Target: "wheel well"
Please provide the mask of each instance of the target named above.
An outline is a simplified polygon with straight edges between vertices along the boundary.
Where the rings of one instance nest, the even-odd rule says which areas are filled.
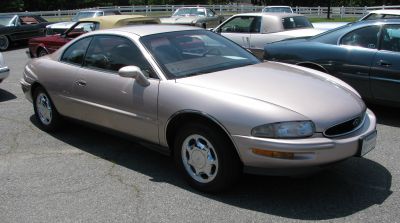
[[[329,73],[328,72],[325,68],[320,65],[312,63],[298,63],[297,65],[309,68],[320,71],[325,73]]]
[[[180,128],[187,123],[191,123],[195,122],[210,126],[211,127],[217,131],[222,135],[226,137],[226,140],[228,140],[232,147],[232,148],[236,148],[235,147],[231,139],[225,129],[223,129],[220,125],[210,118],[205,116],[205,115],[194,113],[183,113],[185,114],[180,114],[175,116],[169,121],[166,132],[166,137],[168,145],[171,150],[171,153],[173,153],[173,147],[176,134],[179,129]]]
[[[38,87],[41,87],[46,91],[42,85],[40,83],[36,82],[32,84],[31,89],[31,96],[33,100],[33,96],[35,91]]]

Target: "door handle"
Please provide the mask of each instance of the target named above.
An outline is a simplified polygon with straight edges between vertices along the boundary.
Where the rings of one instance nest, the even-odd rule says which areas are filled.
[[[382,60],[380,60],[379,62],[378,60],[378,65],[382,66],[387,67],[391,66],[392,64],[386,61]]]
[[[84,87],[82,86],[86,86],[86,81],[80,80],[79,80],[75,82],[76,85]]]

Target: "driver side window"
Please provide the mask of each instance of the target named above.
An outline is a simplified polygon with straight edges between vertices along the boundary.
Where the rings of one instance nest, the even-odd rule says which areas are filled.
[[[369,26],[367,27],[361,28],[348,33],[342,37],[341,41],[340,42],[341,45],[358,46],[360,47],[372,49],[376,49],[377,48],[379,29],[381,28],[378,26]]]
[[[257,21],[261,21],[259,17],[251,16],[239,16],[232,19],[226,23],[221,27],[221,32],[224,33],[254,33],[259,32],[260,28],[259,29],[260,23]]]
[[[61,58],[61,61],[64,62],[71,64],[78,65],[82,65],[83,60],[88,46],[92,39],[93,38],[89,37],[87,38],[86,38],[79,40],[71,45],[64,53]]]
[[[130,40],[122,37],[109,35],[102,36],[96,36],[93,40],[89,47],[88,51],[85,58],[84,67],[94,69],[98,69],[111,72],[116,74],[120,68],[131,65],[139,67],[143,72],[147,76],[153,77],[153,73],[149,63],[147,61],[137,46],[133,44]]]

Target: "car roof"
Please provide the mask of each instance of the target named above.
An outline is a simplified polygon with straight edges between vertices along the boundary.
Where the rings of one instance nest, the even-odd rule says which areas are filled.
[[[304,17],[304,15],[293,13],[277,13],[263,12],[260,12],[256,13],[244,13],[233,15],[236,16],[263,16],[267,17],[269,16],[281,18],[291,17],[296,16],[300,16]]]
[[[190,26],[176,25],[154,24],[148,24],[146,25],[145,25],[126,26],[112,29],[114,31],[118,31],[130,33],[140,36],[145,36],[155,34],[170,32],[178,31],[193,30],[204,30],[203,28]],[[98,33],[103,31],[97,31],[97,33]]]
[[[206,8],[204,7],[200,7],[196,6],[194,7],[180,7],[177,9],[188,8]]]
[[[77,13],[84,12],[107,12],[114,11],[116,12],[120,10],[112,9],[88,9],[86,10],[81,10]]]
[[[276,5],[272,6],[267,6],[263,8],[272,8],[279,7],[292,8],[289,6],[279,5]]]
[[[382,10],[377,10],[369,11],[369,13],[382,14],[398,15],[400,15],[400,10],[392,9],[384,9]]]

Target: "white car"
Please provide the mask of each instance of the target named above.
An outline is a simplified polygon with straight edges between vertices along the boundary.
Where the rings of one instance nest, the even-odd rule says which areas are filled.
[[[322,30],[314,29],[310,21],[304,16],[298,14],[280,13],[245,13],[243,14],[238,14],[231,17],[213,30],[214,31],[230,39],[243,47],[250,50],[257,56],[261,58],[263,54],[264,45],[268,43],[284,40],[284,39],[313,36],[322,32]]]
[[[370,20],[385,19],[400,19],[400,10],[389,9],[385,9],[383,10],[377,10],[371,11],[367,14],[359,19],[358,21]],[[347,24],[349,23],[345,22],[316,22],[318,23],[313,23],[314,28],[322,30],[328,30],[338,28]]]
[[[6,78],[9,76],[9,69],[5,64],[5,62],[2,54],[0,52],[0,83]]]
[[[263,8],[262,12],[273,13],[294,13],[292,8],[289,6],[267,6]]]
[[[367,20],[386,19],[400,19],[400,10],[388,9],[385,9],[381,10],[377,10],[371,11],[366,15],[360,19],[358,20],[360,21]]]

